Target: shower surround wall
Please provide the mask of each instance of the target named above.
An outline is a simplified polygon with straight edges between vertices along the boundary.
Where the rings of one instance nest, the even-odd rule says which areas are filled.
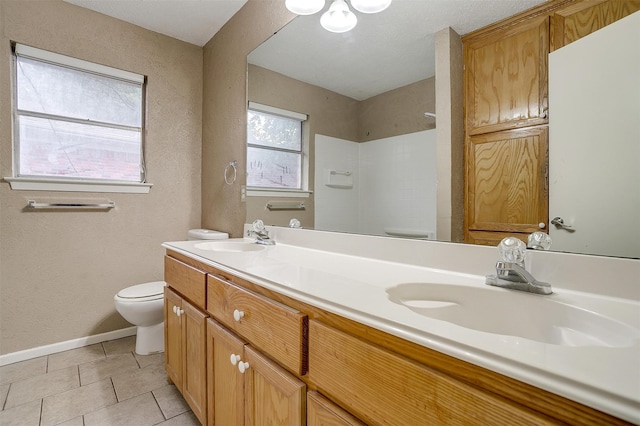
[[[120,289],[134,284],[163,279],[163,241],[185,239],[187,229],[200,226],[202,91],[203,49],[58,0],[36,1],[0,0],[0,178],[12,175],[11,96],[11,61],[10,40],[90,61],[146,75],[148,80],[145,142],[148,181],[154,185],[148,194],[105,194],[11,190],[8,183],[0,181],[0,355],[131,327],[114,309],[113,296]],[[79,200],[90,198],[108,198],[116,202],[116,208],[109,211],[30,211],[25,208],[28,199],[61,198]]]
[[[316,166],[315,185],[315,229],[330,230],[378,235],[385,235],[385,228],[420,231],[434,239],[436,230],[436,130],[428,130],[362,143],[357,143],[316,134],[315,160]],[[329,170],[352,173],[348,178],[337,174],[338,182],[352,181],[352,187],[341,188],[327,185],[327,174]]]

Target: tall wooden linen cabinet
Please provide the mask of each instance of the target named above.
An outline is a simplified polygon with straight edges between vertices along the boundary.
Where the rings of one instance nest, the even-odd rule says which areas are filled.
[[[465,242],[496,246],[505,236],[515,236],[525,241],[529,233],[537,231],[547,232],[549,224],[548,203],[548,145],[548,115],[554,113],[548,109],[548,54],[553,51],[640,9],[640,0],[551,0],[535,8],[462,37],[464,53],[465,171]]]

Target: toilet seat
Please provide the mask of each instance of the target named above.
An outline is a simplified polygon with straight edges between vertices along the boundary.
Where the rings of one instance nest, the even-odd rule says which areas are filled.
[[[117,298],[133,302],[140,302],[160,299],[164,297],[164,288],[166,284],[164,281],[156,281],[132,286],[119,291],[116,296]]]

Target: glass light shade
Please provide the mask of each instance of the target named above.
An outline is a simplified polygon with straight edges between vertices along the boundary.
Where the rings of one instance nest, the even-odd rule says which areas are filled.
[[[328,11],[323,14],[320,21],[322,27],[331,32],[340,33],[349,31],[355,27],[357,23],[357,18],[355,14],[351,12],[344,0],[334,0]]]
[[[351,0],[351,4],[353,8],[360,12],[365,13],[377,13],[382,11],[386,9],[390,5],[392,0]]]
[[[314,14],[318,12],[324,8],[325,4],[325,0],[286,0],[285,3],[286,8],[293,13],[300,15],[309,15]]]

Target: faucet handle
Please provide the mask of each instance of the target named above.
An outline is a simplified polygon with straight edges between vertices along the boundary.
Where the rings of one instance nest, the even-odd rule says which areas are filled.
[[[265,228],[263,221],[261,219],[257,219],[252,222],[252,227],[253,231],[258,233],[263,232],[264,232]]]
[[[519,239],[515,237],[506,237],[499,243],[498,248],[501,257],[504,262],[513,263],[517,264],[524,267],[525,256],[526,252],[526,246],[524,242]]]
[[[552,242],[551,237],[547,234],[543,232],[535,232],[530,234],[528,238],[528,242],[527,247],[536,250],[549,250],[551,246]]]

